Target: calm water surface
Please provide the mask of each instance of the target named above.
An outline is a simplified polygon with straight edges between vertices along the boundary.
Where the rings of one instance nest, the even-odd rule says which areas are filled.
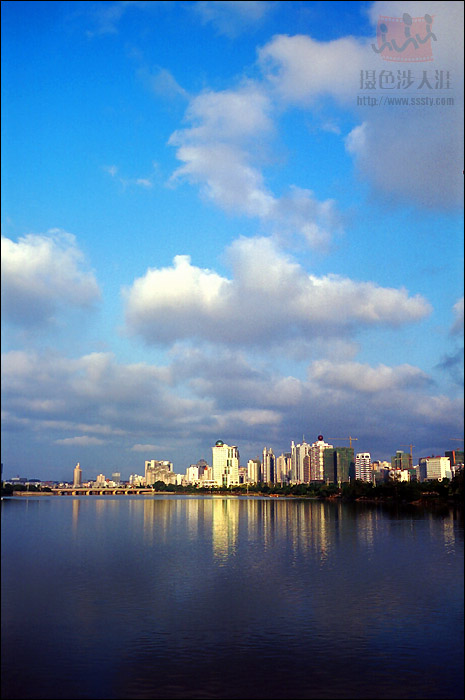
[[[322,698],[459,698],[463,697],[463,521],[455,512],[391,511],[378,507],[304,500],[228,497],[165,496],[147,497],[48,497],[5,499],[2,504],[2,698],[183,698],[187,699]]]

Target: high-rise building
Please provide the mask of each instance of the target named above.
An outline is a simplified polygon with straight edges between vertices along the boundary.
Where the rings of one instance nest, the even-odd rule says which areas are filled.
[[[276,459],[274,454],[272,448],[265,447],[263,450],[262,467],[262,478],[265,483],[276,483]]]
[[[357,453],[355,459],[355,479],[363,481],[373,483],[373,471],[371,463],[371,454],[367,452],[363,453]]]
[[[282,453],[276,460],[276,483],[286,484],[290,481],[291,475],[291,453]]]
[[[111,480],[117,485],[119,485],[121,482],[121,473],[119,472],[113,472],[112,475]]]
[[[82,471],[80,467],[79,461],[74,469],[73,476],[73,486],[76,487],[80,487],[82,483]]]
[[[354,451],[352,447],[336,447],[325,449],[323,454],[324,468],[324,479],[326,483],[334,483],[340,485],[349,482],[355,478],[355,464]]]
[[[226,444],[221,440],[218,440],[212,448],[212,465],[213,479],[217,486],[230,486],[239,484],[239,452],[237,446],[230,446]]]
[[[250,483],[258,483],[262,481],[261,470],[261,460],[257,457],[258,458],[248,460],[247,467],[247,481]]]
[[[295,445],[293,440],[291,444],[291,481],[294,483],[304,483],[305,474],[304,473],[304,459],[309,454],[311,446],[303,439],[302,443]]]
[[[320,481],[324,480],[324,453],[326,449],[334,447],[330,444],[324,441],[323,435],[318,435],[318,439],[310,446],[310,481]]]

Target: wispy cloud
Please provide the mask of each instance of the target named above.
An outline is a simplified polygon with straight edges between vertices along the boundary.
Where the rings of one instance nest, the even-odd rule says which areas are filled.
[[[114,165],[108,166],[102,166],[102,169],[118,182],[125,188],[133,186],[137,187],[141,187],[145,189],[151,189],[153,186],[153,180],[149,177],[141,177],[129,178],[121,176],[118,166]],[[154,163],[154,168],[156,168]]]
[[[177,81],[171,72],[167,68],[160,67],[150,70],[146,67],[143,67],[138,70],[137,74],[144,84],[159,97],[172,100],[180,98],[184,100],[189,99],[189,94]]]
[[[135,452],[152,453],[158,450],[159,448],[157,445],[153,444],[134,444],[130,449]]]
[[[91,436],[84,435],[70,438],[59,439],[55,440],[55,444],[60,445],[68,446],[91,447],[98,445],[104,445],[105,441],[95,437]]]
[[[181,179],[200,186],[203,195],[227,211],[255,218],[276,234],[297,233],[312,247],[325,247],[334,234],[342,230],[342,219],[333,200],[318,201],[311,190],[292,185],[282,197],[276,197],[267,185],[261,167],[269,159],[269,143],[275,132],[275,126],[272,119],[273,105],[268,95],[259,85],[248,82],[235,90],[217,92],[207,91],[194,98],[190,103],[186,115],[192,126],[172,134],[169,143],[177,147],[176,156],[183,164],[172,175],[171,184]]]
[[[451,330],[451,335],[458,335],[463,334],[464,328],[464,298],[463,295],[453,306],[454,320]]]
[[[258,1],[249,0],[235,1],[231,0],[215,1],[202,0],[193,4],[193,9],[201,19],[204,24],[212,24],[219,34],[222,34],[233,38],[245,31],[254,27],[263,21],[267,14],[274,9],[277,4],[276,2]]]
[[[114,2],[101,2],[92,3],[89,10],[87,9],[88,16],[93,26],[92,29],[87,30],[86,34],[90,38],[111,34],[117,34],[122,20],[128,12],[136,10],[147,12],[157,11],[159,8],[168,3],[151,0],[122,0]]]

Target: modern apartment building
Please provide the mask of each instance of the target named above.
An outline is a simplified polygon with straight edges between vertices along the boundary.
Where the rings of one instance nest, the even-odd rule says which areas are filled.
[[[237,446],[230,446],[226,444],[221,440],[218,440],[212,448],[212,477],[217,486],[230,486],[239,484],[239,452]]]
[[[371,454],[367,452],[363,453],[357,453],[355,459],[355,479],[363,481],[373,483],[373,470],[371,462]]]
[[[305,474],[304,473],[304,458],[309,454],[311,446],[303,439],[302,443],[295,445],[293,440],[291,444],[291,483],[304,483]]]
[[[291,475],[291,453],[283,453],[278,457],[276,459],[276,483],[285,484],[289,483]]]
[[[310,450],[310,481],[324,481],[324,454],[326,449],[333,448],[333,445],[325,442],[323,435],[318,435],[317,441],[312,444]]]
[[[257,457],[256,459],[252,459],[248,460],[247,465],[247,481],[250,483],[258,483],[262,481],[261,470],[261,460]]]

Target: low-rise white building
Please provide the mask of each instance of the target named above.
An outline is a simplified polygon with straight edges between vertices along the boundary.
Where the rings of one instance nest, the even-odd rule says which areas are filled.
[[[408,469],[390,469],[389,472],[389,478],[401,482],[406,482],[410,481],[410,473]]]
[[[451,466],[449,457],[439,456],[430,456],[432,457],[422,458],[419,461],[419,481],[432,480],[441,480],[445,478],[452,478]]]

